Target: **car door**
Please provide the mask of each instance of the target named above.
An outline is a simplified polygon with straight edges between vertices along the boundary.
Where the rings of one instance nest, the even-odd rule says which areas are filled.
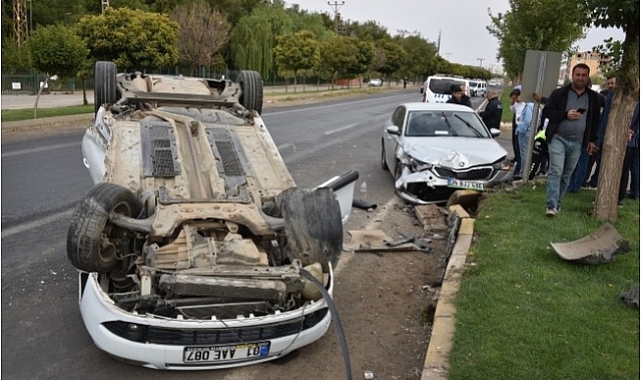
[[[393,173],[396,164],[396,150],[399,143],[404,132],[404,124],[406,113],[406,107],[401,105],[396,108],[384,131],[384,140],[386,160],[388,166]],[[400,132],[400,136],[387,132],[387,126],[394,125],[398,127]]]

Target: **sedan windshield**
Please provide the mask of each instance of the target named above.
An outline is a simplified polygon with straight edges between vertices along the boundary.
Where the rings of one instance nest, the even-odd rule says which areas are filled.
[[[407,124],[405,130],[405,135],[409,137],[441,137],[445,136],[456,137],[491,138],[485,127],[475,113],[470,112],[450,111],[410,111],[407,120]]]

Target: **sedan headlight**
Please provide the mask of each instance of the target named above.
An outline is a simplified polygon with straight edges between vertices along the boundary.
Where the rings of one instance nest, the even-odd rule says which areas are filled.
[[[510,170],[511,166],[511,164],[508,158],[506,157],[503,159],[498,161],[493,164],[493,168],[497,170],[506,170],[504,171]]]
[[[428,170],[432,169],[435,165],[410,157],[410,167],[411,167],[413,171],[419,171]]]

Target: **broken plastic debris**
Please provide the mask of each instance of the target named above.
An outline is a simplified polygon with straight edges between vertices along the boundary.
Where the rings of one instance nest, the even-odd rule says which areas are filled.
[[[374,373],[371,371],[364,371],[364,377],[366,380],[370,380],[375,378]]]
[[[569,261],[574,261],[587,264],[598,264],[607,263],[615,260],[616,255],[630,251],[629,242],[622,237],[611,224],[606,223],[601,227],[595,233],[574,241],[561,243],[550,243],[555,252],[562,258]]]

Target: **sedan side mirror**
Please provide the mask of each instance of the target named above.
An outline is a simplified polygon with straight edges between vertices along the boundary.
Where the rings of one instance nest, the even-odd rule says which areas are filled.
[[[500,136],[501,132],[500,130],[495,128],[491,128],[490,131],[491,136],[494,138]]]
[[[386,130],[389,134],[398,135],[400,135],[400,130],[398,126],[392,125],[393,126],[388,126]]]

